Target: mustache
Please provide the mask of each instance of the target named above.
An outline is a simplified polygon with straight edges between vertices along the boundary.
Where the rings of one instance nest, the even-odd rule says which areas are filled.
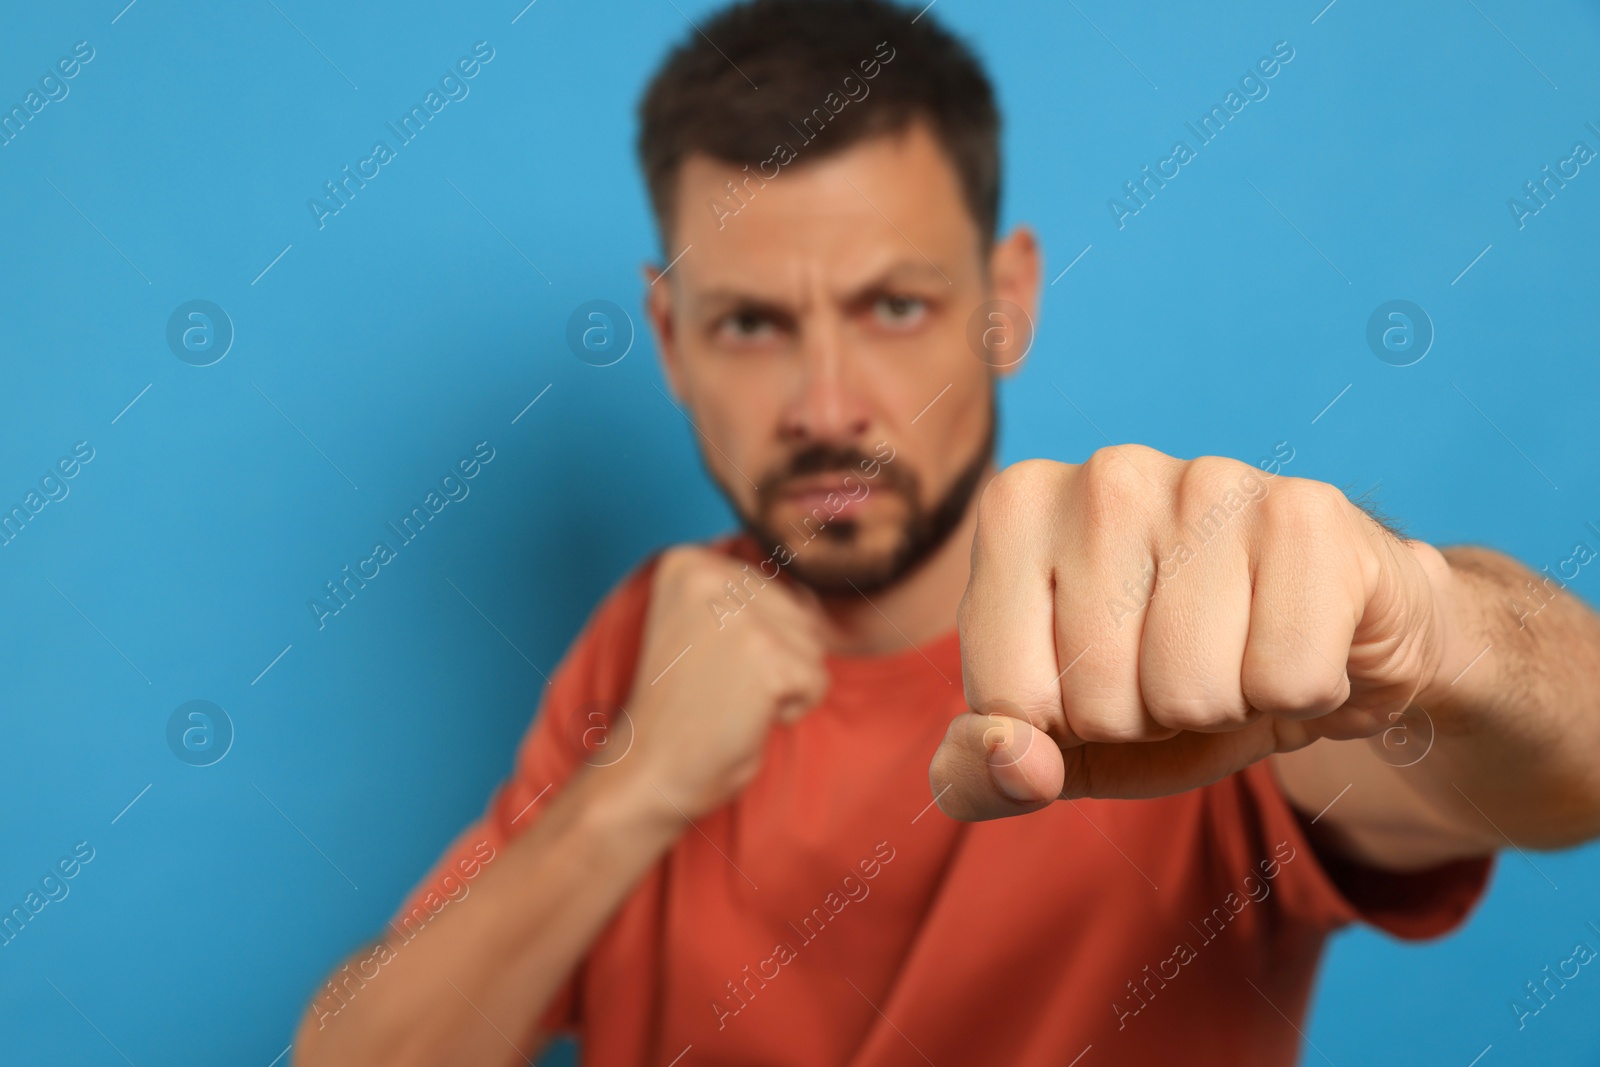
[[[779,470],[762,478],[757,487],[758,505],[763,510],[776,501],[787,484],[798,479],[822,474],[837,473],[854,476],[859,481],[868,481],[866,472],[876,469],[881,488],[905,489],[898,470],[853,446],[819,442],[798,452]]]

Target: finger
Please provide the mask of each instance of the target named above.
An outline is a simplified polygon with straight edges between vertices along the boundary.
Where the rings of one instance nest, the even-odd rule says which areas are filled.
[[[774,595],[763,600],[763,609],[773,620],[781,620],[804,633],[819,647],[830,648],[839,646],[837,631],[815,591],[797,581],[785,579],[770,583]]]
[[[766,630],[782,650],[781,657],[786,665],[784,693],[777,706],[777,719],[785,723],[793,723],[816,707],[825,697],[831,683],[824,659],[827,649],[823,633],[827,624],[820,603],[811,591],[797,585],[792,589],[778,584],[762,601],[761,613],[750,621]],[[811,596],[795,595],[794,589]]]
[[[1311,743],[1321,735],[1318,722],[1299,722],[1264,716],[1240,729],[1225,733],[1181,732],[1168,739],[1139,745],[1090,743],[1063,751],[1064,773],[1061,798],[1141,799],[1172,795],[1213,783],[1276,752],[1291,751]]]
[[[1054,800],[1060,793],[1063,771],[1061,751],[1057,743],[1019,707],[1005,702],[993,702],[980,710],[979,715],[987,720],[981,739],[986,750],[986,761],[993,780],[1001,793],[1012,800],[1025,803]]]
[[[771,674],[776,683],[774,716],[778,722],[793,723],[806,715],[823,701],[832,681],[820,657],[807,657],[786,652],[775,658]]]
[[[1139,687],[1139,652],[1155,577],[1154,529],[1163,518],[1152,513],[1149,501],[1158,494],[1166,471],[1121,447],[1098,450],[1078,471],[1074,479],[1065,554],[1055,569],[1055,634],[1061,665],[1057,686],[1071,733],[1086,742],[1144,742],[1172,736],[1175,731],[1153,720],[1144,705]]]
[[[1157,554],[1156,591],[1147,609],[1139,658],[1140,691],[1150,716],[1162,726],[1197,732],[1219,732],[1239,729],[1262,714],[1246,702],[1240,674],[1250,626],[1251,598],[1250,556],[1244,534],[1246,519],[1235,514],[1259,501],[1265,485],[1252,467],[1226,460],[1203,458],[1187,463],[1179,484],[1173,536]]]
[[[825,646],[813,627],[799,616],[781,616],[753,619],[752,623],[772,635],[782,649],[788,654],[805,663],[815,663],[820,665],[826,652]]]
[[[737,626],[754,626],[764,628],[785,639],[785,643],[800,653],[820,655],[824,645],[824,629],[826,618],[814,593],[787,578],[763,579],[757,575],[742,574],[729,563],[722,568],[729,581],[724,586],[725,595],[714,602],[719,632]]]
[[[775,709],[775,721],[785,725],[791,725],[801,720],[820,704],[822,698],[804,694],[795,694],[780,700]]]
[[[1039,469],[1026,462],[1006,469],[990,481],[980,497],[969,581],[958,611],[964,694],[969,708],[982,708],[994,701],[1006,701],[1026,711],[1026,717],[1058,734],[1064,731],[1055,638],[1055,602],[1051,592],[1050,532],[1055,520]]]
[[[741,628],[739,633],[713,637],[712,641],[731,640],[738,642],[739,648],[735,655],[759,665],[759,676],[754,682],[771,700],[772,715],[781,721],[792,722],[808,712],[823,700],[831,682],[820,644],[798,623],[773,622],[770,618],[750,616],[729,625]]]
[[[775,649],[776,675],[783,685],[784,703],[779,715],[786,721],[792,721],[809,711],[823,700],[831,683],[825,660],[826,650],[817,635],[798,618],[778,621],[762,618],[750,620],[768,634]]]
[[[1047,806],[1059,796],[1063,775],[1062,752],[1056,743],[1041,731],[1015,715],[990,715],[966,712],[953,720],[930,765],[930,786],[940,810],[953,818],[970,821],[1024,814]]]
[[[1353,552],[1351,539],[1338,536],[1350,505],[1334,487],[1299,479],[1280,479],[1262,502],[1261,520],[1257,525],[1248,641],[1243,655],[1241,684],[1247,702],[1264,713],[1292,720],[1323,717],[1344,705],[1351,693],[1347,670],[1351,641],[1364,606],[1361,562]]]

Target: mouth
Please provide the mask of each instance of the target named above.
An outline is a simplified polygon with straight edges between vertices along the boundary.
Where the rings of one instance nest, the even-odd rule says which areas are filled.
[[[859,492],[863,482],[858,478],[834,474],[801,478],[784,487],[779,496],[780,501],[809,514],[819,509],[833,520],[853,517],[862,510],[870,494]]]

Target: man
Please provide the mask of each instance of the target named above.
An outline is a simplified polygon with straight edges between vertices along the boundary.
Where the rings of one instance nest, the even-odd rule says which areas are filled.
[[[985,74],[931,14],[871,0],[754,0],[703,22],[656,75],[641,106],[641,153],[670,269],[646,269],[648,312],[668,383],[693,420],[706,466],[743,521],[740,535],[653,554],[592,615],[550,685],[512,776],[383,932],[317,991],[298,1035],[298,1065],[520,1064],[558,1030],[576,1033],[589,1064],[846,1064],[1291,1064],[1320,949],[1331,930],[1358,919],[1406,939],[1436,936],[1459,923],[1483,890],[1496,847],[1565,847],[1600,832],[1600,624],[1559,591],[1533,619],[1505,607],[1531,575],[1496,553],[1403,541],[1328,486],[1214,456],[1186,462],[1134,445],[1102,449],[1079,466],[1035,460],[995,472],[995,377],[1016,372],[1017,336],[1036,308],[1042,256],[1026,227],[997,239],[998,120]]]

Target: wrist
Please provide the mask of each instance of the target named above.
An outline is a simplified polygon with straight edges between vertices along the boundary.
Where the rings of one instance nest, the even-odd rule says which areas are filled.
[[[607,836],[617,834],[646,841],[664,847],[677,837],[689,820],[657,783],[657,777],[645,759],[625,759],[614,765],[592,768],[588,773],[594,790],[581,816],[586,829]]]

